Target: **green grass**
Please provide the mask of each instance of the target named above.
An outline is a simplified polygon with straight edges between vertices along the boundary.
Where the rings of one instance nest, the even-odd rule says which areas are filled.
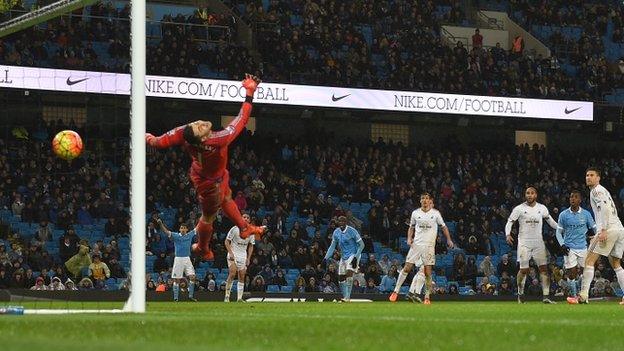
[[[44,315],[0,316],[0,349],[9,351],[26,350],[150,350],[316,350],[490,350],[624,350],[624,339],[620,335],[624,322],[624,308],[613,302],[573,306],[564,304],[544,305],[536,302],[519,305],[509,302],[439,302],[429,306],[400,303],[356,303],[346,304],[324,303],[149,303],[147,315]],[[105,308],[106,303],[94,304],[74,304],[74,308]],[[110,308],[120,308],[117,302]]]

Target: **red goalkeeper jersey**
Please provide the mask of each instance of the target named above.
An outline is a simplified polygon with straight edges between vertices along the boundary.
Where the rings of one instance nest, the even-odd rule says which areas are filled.
[[[180,146],[191,156],[192,160],[190,175],[194,182],[198,179],[218,181],[224,175],[228,160],[228,146],[241,132],[246,125],[250,116],[252,108],[252,104],[248,102],[244,102],[238,116],[222,131],[213,132],[209,138],[203,142],[200,147],[193,146],[187,143],[183,137],[184,126],[178,127],[161,136],[156,137],[152,145],[157,148],[163,149],[175,146]]]

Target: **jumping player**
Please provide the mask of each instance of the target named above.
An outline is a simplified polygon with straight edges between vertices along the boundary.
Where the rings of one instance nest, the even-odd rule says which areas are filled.
[[[238,115],[223,131],[212,131],[212,122],[200,120],[178,127],[163,135],[157,137],[149,133],[145,136],[147,144],[156,148],[163,149],[175,146],[179,146],[191,156],[192,160],[190,171],[190,178],[196,191],[198,200],[202,209],[202,215],[195,228],[198,238],[198,243],[192,245],[192,251],[201,256],[205,260],[214,260],[214,254],[210,248],[210,244],[213,232],[213,223],[220,207],[226,215],[240,230],[240,237],[244,239],[252,235],[262,236],[265,227],[258,227],[245,222],[236,204],[232,199],[232,194],[229,184],[229,174],[226,168],[228,157],[228,147],[246,126],[252,110],[253,95],[260,81],[258,77],[247,74],[242,84],[246,92],[246,98]]]

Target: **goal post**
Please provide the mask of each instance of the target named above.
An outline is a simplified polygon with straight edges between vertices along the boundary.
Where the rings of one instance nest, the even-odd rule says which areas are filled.
[[[129,253],[130,267],[128,278],[130,282],[130,295],[123,308],[93,308],[82,308],[64,307],[62,303],[54,306],[51,299],[38,299],[33,308],[29,308],[33,303],[27,303],[23,314],[63,314],[86,313],[144,313],[146,309],[146,176],[146,146],[145,142],[146,118],[145,78],[146,70],[146,0],[132,0],[131,5],[131,85],[130,108],[130,182],[129,186],[130,208],[130,230]],[[28,13],[24,15],[0,24],[0,38],[65,14],[78,8],[93,4],[97,0],[62,0]],[[25,223],[10,213],[5,213],[8,219],[15,220],[11,225],[29,231],[33,224]],[[17,303],[31,301],[26,293],[24,296],[12,298],[11,303]],[[56,245],[61,233],[53,235],[50,242],[57,254],[59,249]],[[13,128],[10,121],[6,121],[5,127]],[[46,77],[33,77],[33,79],[46,79]],[[71,108],[64,108],[65,112]]]
[[[131,5],[131,111],[130,117],[131,121],[131,155],[130,200],[131,222],[131,255],[132,289],[126,310],[138,313],[145,313],[145,268],[146,188],[146,145],[145,141],[146,125],[146,107],[145,86],[146,60],[146,45],[145,26],[146,0],[132,0]]]

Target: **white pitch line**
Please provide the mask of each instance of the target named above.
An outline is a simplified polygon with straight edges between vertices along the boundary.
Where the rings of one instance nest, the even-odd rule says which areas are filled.
[[[586,327],[592,325],[584,321],[569,319],[541,319],[537,320],[519,319],[496,319],[474,318],[425,318],[401,316],[359,316],[339,314],[308,314],[278,313],[247,313],[234,315],[227,313],[215,313],[213,312],[201,318],[234,319],[245,319],[282,318],[305,319],[314,319],[329,320],[333,319],[354,320],[367,320],[365,321],[377,320],[393,322],[407,322],[411,323],[415,322],[434,323],[462,323],[486,324],[515,325],[524,325],[528,324],[541,325],[581,326]],[[596,326],[615,327],[620,327],[622,323],[609,322],[598,320]]]

